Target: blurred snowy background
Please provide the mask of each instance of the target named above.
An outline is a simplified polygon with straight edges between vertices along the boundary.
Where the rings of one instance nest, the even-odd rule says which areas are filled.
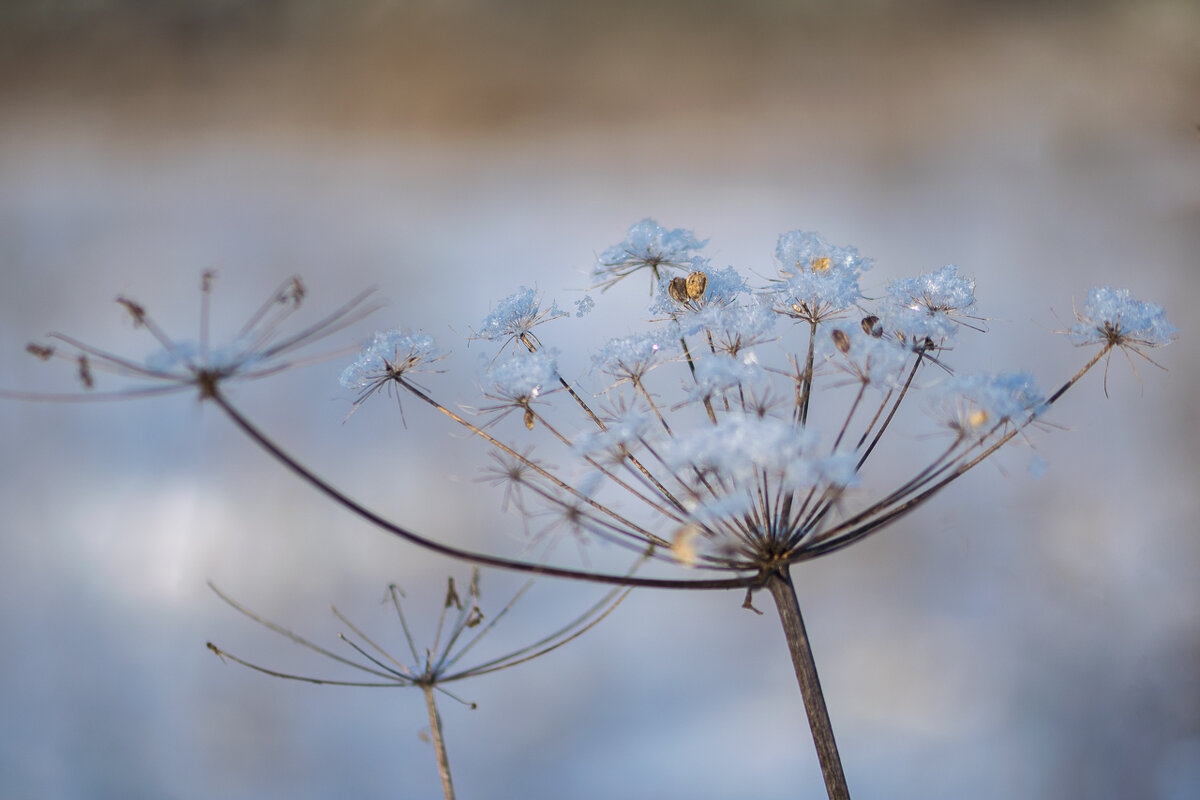
[[[1098,373],[1067,396],[1036,443],[1050,470],[1040,481],[1026,474],[1024,453],[980,469],[883,536],[794,570],[855,798],[1192,798],[1200,796],[1200,520],[1197,350],[1189,312],[1200,290],[1200,13],[1193,2],[1024,3],[644,2],[206,0],[154,3],[11,0],[0,6],[0,378],[3,388],[72,388],[69,369],[28,358],[24,343],[57,329],[135,356],[154,350],[111,301],[127,292],[182,338],[195,335],[200,271],[217,269],[215,318],[229,331],[289,274],[303,275],[314,315],[375,284],[390,304],[334,346],[396,323],[425,330],[474,360],[460,341],[500,297],[530,284],[565,306],[578,297],[595,256],[646,215],[709,239],[713,262],[768,276],[777,235],[808,228],[877,259],[866,287],[954,262],[973,277],[991,332],[956,350],[951,363],[981,369],[1030,368],[1047,388],[1071,374],[1086,356],[1055,335],[1091,286],[1107,282],[1164,304],[1183,336],[1158,356],[1170,373],[1113,359],[1106,400]],[[392,580],[432,619],[449,574],[468,574],[352,520],[255,451],[215,410],[180,397],[97,406],[0,404],[0,708],[0,794],[6,798],[435,797],[440,792],[419,692],[319,688],[277,681],[216,660],[205,640],[272,666],[329,675],[333,667],[241,618],[206,589],[208,578],[261,613],[334,645],[330,602],[397,647],[400,633],[378,602]],[[639,591],[590,635],[542,660],[457,687],[478,709],[442,706],[456,779],[462,797],[776,798],[820,795],[819,771],[776,619],[740,610],[741,594],[683,595]],[[411,403],[406,430],[385,400],[343,422],[351,397],[335,383],[345,358],[237,389],[236,400],[319,472],[421,532],[494,551],[520,553],[519,520],[499,513],[500,493],[476,481],[484,451]],[[519,644],[593,602],[595,590],[544,580],[496,634],[495,647]],[[472,399],[473,374],[460,370],[436,380],[445,398]],[[612,292],[596,313],[595,337],[636,330],[633,312],[603,326]],[[518,581],[488,572],[483,599],[495,609]],[[555,555],[579,564],[573,543],[561,543]]]

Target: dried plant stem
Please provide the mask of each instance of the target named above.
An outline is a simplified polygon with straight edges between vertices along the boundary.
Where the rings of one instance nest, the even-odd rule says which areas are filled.
[[[766,576],[765,585],[771,594],[780,616],[800,688],[829,800],[849,800],[850,796],[815,664],[814,658],[788,568],[784,565]]]
[[[354,500],[314,473],[285,451],[242,414],[217,390],[208,398],[218,405],[233,424],[270,455],[313,488],[363,520],[395,536],[433,552],[480,566],[494,567],[521,573],[573,579],[586,582],[633,587],[698,590],[737,589],[760,585],[761,579],[758,575],[729,578],[689,580],[666,579],[588,572],[505,558],[454,547],[415,533],[385,518]]]
[[[430,684],[422,684],[424,694],[430,722],[431,736],[435,749],[439,773],[442,783],[445,800],[454,800],[455,795],[440,715],[436,705],[434,694],[434,686]]]
[[[802,425],[806,425],[811,398],[814,373],[815,353],[815,344],[818,322],[815,318],[810,321],[810,328],[804,372],[802,376],[803,392],[800,406],[797,410],[798,415],[797,419]]]

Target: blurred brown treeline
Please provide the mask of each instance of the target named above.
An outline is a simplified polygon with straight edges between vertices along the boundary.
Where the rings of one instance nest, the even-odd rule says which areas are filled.
[[[967,3],[948,0],[878,0],[866,3],[766,0],[597,0],[567,4],[538,0],[346,0],[180,0],[153,3],[145,0],[10,0],[0,5],[0,114],[21,112],[22,100],[187,125],[214,114],[235,116],[241,124],[326,132],[408,130],[485,133],[580,126],[636,127],[645,115],[720,116],[723,120],[803,101],[794,111],[819,126],[821,112],[835,105],[843,87],[854,87],[857,100],[847,127],[889,125],[887,98],[921,73],[922,55],[936,49],[943,67],[947,49],[967,55],[1029,27],[1087,49],[1136,46],[1138,27],[1185,35],[1197,14],[1182,2]],[[923,77],[933,85],[972,77],[932,66]],[[1145,56],[1156,59],[1186,58],[1168,46]],[[909,67],[897,73],[889,65],[903,62]]]

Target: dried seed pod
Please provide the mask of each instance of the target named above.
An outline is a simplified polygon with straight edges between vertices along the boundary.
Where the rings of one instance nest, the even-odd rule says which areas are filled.
[[[535,425],[535,415],[531,408],[526,408],[524,414],[524,424],[527,429],[532,430]]]
[[[133,321],[135,327],[139,327],[145,324],[146,316],[146,312],[143,306],[125,297],[121,296],[116,299],[116,302],[126,309]]]
[[[842,354],[846,354],[850,351],[851,344],[849,336],[843,330],[835,328],[831,332],[831,336],[836,347]]]
[[[299,308],[307,292],[306,288],[302,281],[297,277],[293,277],[279,292],[275,300],[281,305],[290,306],[294,309]]]
[[[49,359],[54,355],[55,351],[53,347],[34,343],[30,343],[25,347],[27,352],[41,360],[45,361]]]
[[[86,389],[92,389],[95,383],[88,358],[84,355],[78,356],[78,375],[81,382]]]
[[[882,327],[879,323],[879,318],[871,314],[870,316],[864,317],[861,323],[863,331],[869,335],[876,338],[880,338],[883,332]]]
[[[678,303],[685,304],[688,299],[688,290],[687,279],[680,277],[676,277],[671,279],[668,285],[668,293],[671,298]]]
[[[699,300],[704,294],[707,284],[707,277],[705,273],[700,271],[693,271],[687,276],[685,284],[687,298],[692,301]]]
[[[831,259],[826,256],[812,259],[810,266],[813,273],[828,271],[832,265]]]
[[[456,589],[453,577],[449,577],[447,594],[444,603],[444,608],[449,609],[451,606],[461,611],[462,607],[461,599]]]

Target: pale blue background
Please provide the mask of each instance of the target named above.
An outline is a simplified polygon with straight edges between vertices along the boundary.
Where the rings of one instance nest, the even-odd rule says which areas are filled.
[[[120,292],[138,297],[171,331],[194,335],[199,272],[218,269],[216,318],[230,329],[283,277],[304,275],[314,312],[375,284],[390,305],[332,347],[395,323],[460,340],[499,297],[530,283],[565,305],[578,297],[593,257],[646,215],[710,238],[714,260],[766,275],[778,233],[808,227],[878,259],[869,287],[953,261],[974,277],[991,332],[951,354],[953,363],[985,369],[1031,368],[1047,387],[1072,373],[1086,356],[1055,335],[1093,284],[1112,283],[1163,303],[1184,334],[1160,359],[1170,372],[1113,360],[1106,399],[1097,373],[1066,398],[1036,443],[1051,469],[1035,482],[1021,452],[978,470],[919,513],[868,543],[794,570],[855,798],[1183,798],[1200,796],[1200,541],[1198,537],[1195,308],[1200,256],[1200,19],[1191,3],[1148,2],[963,11],[952,5],[877,3],[848,15],[811,7],[598,4],[569,16],[546,4],[483,2],[408,6],[214,3],[123,16],[124,4],[12,4],[0,120],[0,386],[70,389],[69,374],[24,355],[26,341],[58,329],[138,357],[154,349],[110,301]],[[326,674],[334,670],[240,618],[205,589],[207,578],[271,617],[334,644],[331,600],[367,628],[402,641],[377,601],[390,580],[408,587],[414,614],[436,607],[449,565],[368,529],[280,471],[209,408],[183,397],[99,406],[0,405],[0,709],[0,794],[7,798],[437,797],[439,790],[419,692],[315,688],[275,681],[220,662],[203,649],[206,639],[270,665]],[[820,778],[776,621],[740,610],[741,594],[689,596],[641,591],[589,636],[541,661],[457,687],[479,710],[442,706],[461,797],[699,798],[820,796]],[[486,460],[477,446],[409,402],[407,430],[385,400],[341,424],[349,405],[337,360],[237,390],[237,401],[318,470],[418,531],[509,554],[521,551],[519,521],[498,514],[499,494],[474,481]],[[545,581],[497,634],[496,647],[520,644],[592,602],[595,591]],[[447,399],[472,401],[474,351],[457,342],[455,372],[428,381]],[[638,308],[623,316],[609,305],[580,330],[601,337],[634,329]],[[905,474],[904,436],[920,447],[920,430],[906,429],[883,467]],[[515,581],[489,573],[484,598],[500,604]],[[575,545],[564,541],[554,555],[577,565]]]

